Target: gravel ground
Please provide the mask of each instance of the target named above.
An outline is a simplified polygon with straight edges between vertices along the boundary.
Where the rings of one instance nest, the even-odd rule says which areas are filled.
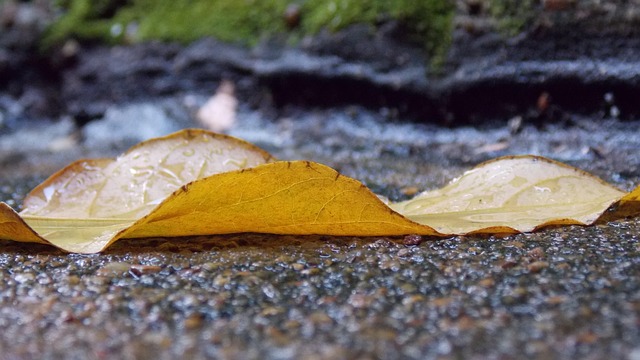
[[[275,359],[425,359],[613,358],[640,359],[640,218],[587,227],[565,227],[506,237],[455,237],[450,239],[297,237],[246,234],[178,239],[124,240],[103,253],[94,255],[65,254],[48,247],[2,242],[0,253],[0,359],[58,358],[73,359],[161,359],[168,358]],[[353,108],[306,111],[291,109],[275,118],[242,108],[232,134],[257,143],[284,159],[303,158],[323,162],[367,183],[374,190],[396,199],[405,197],[412,187],[423,189],[439,186],[474,164],[499,155],[529,153],[544,155],[576,165],[627,189],[640,182],[638,122],[576,118],[569,124],[525,125],[516,128],[505,121],[483,129],[440,127],[387,121],[386,114]],[[43,178],[42,168],[34,168],[31,176],[10,177],[10,162],[3,171],[6,186],[0,187],[0,197],[18,205],[27,190]],[[58,151],[15,155],[25,163],[38,164],[32,157],[54,164],[71,156]]]

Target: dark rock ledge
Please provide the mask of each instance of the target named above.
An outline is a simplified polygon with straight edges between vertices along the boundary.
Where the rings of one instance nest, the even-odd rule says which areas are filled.
[[[522,115],[558,120],[567,112],[631,118],[640,113],[640,104],[635,98],[640,82],[640,40],[633,14],[640,12],[634,4],[614,7],[608,1],[595,10],[589,10],[587,1],[580,1],[574,10],[562,12],[545,10],[519,36],[507,37],[488,23],[486,16],[476,17],[458,14],[451,48],[442,66],[434,71],[431,61],[419,45],[411,42],[398,24],[391,22],[374,31],[369,26],[357,25],[337,33],[324,33],[303,39],[294,46],[285,39],[270,39],[252,49],[204,39],[187,46],[174,44],[152,43],[113,47],[69,42],[56,52],[35,56],[38,37],[44,25],[36,20],[8,28],[0,37],[0,75],[4,80],[0,87],[0,103],[5,119],[11,117],[11,99],[19,99],[18,104],[36,117],[70,114],[80,125],[102,116],[108,105],[187,92],[206,94],[212,93],[222,78],[233,80],[241,97],[254,106],[300,104],[307,106],[330,106],[346,104],[359,104],[374,108],[388,108],[391,113],[421,121],[449,124],[476,123]],[[31,17],[23,15],[15,18],[32,18],[47,17],[35,8]],[[540,108],[539,100],[542,95],[553,111]],[[607,13],[606,6],[617,10]]]

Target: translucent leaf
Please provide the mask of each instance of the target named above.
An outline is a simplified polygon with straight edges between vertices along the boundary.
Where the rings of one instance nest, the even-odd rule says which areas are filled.
[[[542,226],[557,224],[591,224],[613,203],[621,199],[625,193],[595,177],[578,169],[542,157],[528,156],[502,158],[484,163],[471,170],[441,189],[420,194],[410,200],[390,205],[392,209],[419,223],[428,224],[442,233],[457,233],[480,232],[485,228],[502,228],[506,231],[528,232]]]
[[[26,196],[21,217],[44,238],[49,242],[68,251],[81,252],[97,252],[117,233],[148,213],[177,189],[192,181],[218,173],[255,166],[272,160],[270,155],[257,147],[237,139],[200,130],[185,130],[168,136],[143,142],[116,159],[81,160],[73,163],[53,175],[33,190]],[[11,233],[2,235],[9,227],[4,225],[0,230],[0,238],[15,238]],[[9,218],[13,216],[6,210],[2,213]],[[12,219],[11,225],[18,220]]]

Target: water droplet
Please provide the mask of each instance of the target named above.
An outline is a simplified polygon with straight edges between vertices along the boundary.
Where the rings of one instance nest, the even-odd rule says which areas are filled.
[[[224,166],[233,165],[237,166],[239,168],[245,168],[247,165],[247,158],[245,158],[241,160],[233,159],[228,159],[223,162],[223,164]]]
[[[43,193],[45,197],[47,202],[49,202],[55,193],[56,191],[54,187],[52,186],[48,186],[50,187],[46,187],[43,191]]]
[[[183,155],[186,156],[193,156],[195,154],[195,150],[193,149],[187,149],[183,151]]]

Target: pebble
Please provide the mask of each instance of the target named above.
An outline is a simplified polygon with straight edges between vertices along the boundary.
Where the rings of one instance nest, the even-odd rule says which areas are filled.
[[[309,315],[309,319],[313,324],[320,325],[330,325],[333,321],[326,313],[320,312],[315,312]]]
[[[202,265],[202,269],[207,271],[212,272],[218,270],[221,266],[221,264],[220,263],[208,262]]]
[[[19,283],[23,284],[25,283],[34,281],[36,277],[33,273],[19,273],[14,276],[14,280]]]
[[[487,288],[495,286],[495,280],[492,278],[484,278],[478,282],[478,285]]]
[[[195,329],[200,328],[203,323],[202,315],[198,314],[192,314],[188,316],[187,316],[184,321],[184,325],[185,329],[191,330]]]
[[[402,300],[402,304],[406,306],[413,306],[414,304],[424,302],[426,298],[422,295],[410,295],[412,296],[404,297]]]
[[[106,264],[100,268],[97,272],[98,276],[121,275],[128,273],[132,266],[131,264],[124,262],[112,262]]]
[[[402,257],[407,257],[411,255],[411,251],[409,249],[405,248],[401,249],[397,252],[398,257],[404,258]]]
[[[318,268],[306,268],[308,269],[304,269],[299,272],[303,275],[313,276],[316,275],[320,274],[322,271]]]
[[[500,265],[502,269],[506,269],[504,270],[510,269],[517,266],[518,264],[518,262],[511,260],[507,260],[503,261],[501,265]]]
[[[537,260],[543,259],[545,257],[545,253],[543,248],[541,247],[536,247],[531,250],[527,252],[527,256],[532,259]]]
[[[421,244],[423,240],[423,237],[419,235],[408,235],[404,236],[403,240],[403,244],[406,246],[416,246]]]
[[[374,300],[375,299],[371,296],[363,294],[354,294],[350,296],[348,300],[347,300],[349,304],[355,308],[365,308],[370,306]]]
[[[161,266],[149,265],[131,265],[130,269],[129,271],[133,274],[137,276],[139,276],[149,274],[154,274],[159,272],[163,269],[162,268]]]
[[[549,263],[545,261],[536,261],[532,263],[527,265],[527,268],[529,272],[534,273],[538,273],[544,269],[549,267]]]

